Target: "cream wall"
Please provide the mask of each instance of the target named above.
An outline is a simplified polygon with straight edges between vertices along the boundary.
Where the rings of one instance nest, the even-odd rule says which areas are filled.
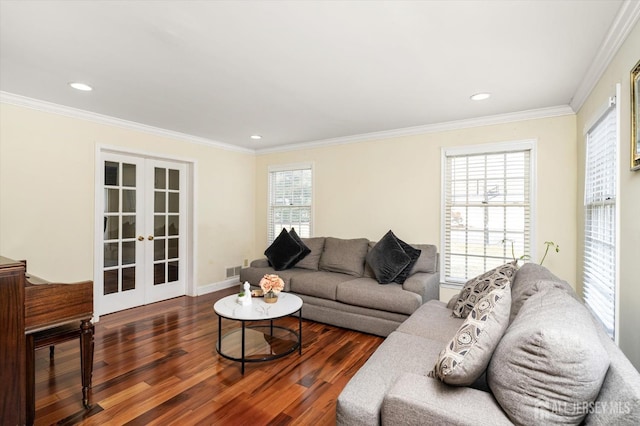
[[[314,163],[314,234],[347,238],[364,236],[375,241],[390,228],[405,240],[440,244],[440,156],[442,147],[537,139],[537,175],[536,248],[540,251],[545,240],[553,240],[561,246],[561,251],[546,258],[545,266],[580,289],[583,232],[582,203],[584,180],[584,125],[590,122],[615,89],[615,83],[622,83],[620,187],[620,346],[636,367],[640,369],[640,341],[635,330],[640,322],[640,285],[637,264],[640,254],[640,172],[629,172],[629,71],[640,57],[640,26],[636,26],[577,115],[531,120],[496,125],[262,155],[241,153],[7,104],[0,104],[0,255],[28,259],[32,273],[58,281],[75,281],[93,278],[93,251],[95,154],[97,144],[194,161],[196,165],[195,197],[196,201],[196,286],[224,281],[224,267],[239,265],[243,259],[259,257],[266,246],[267,168],[271,165],[305,162]],[[441,288],[441,299],[446,301],[455,290]]]
[[[537,179],[536,246],[539,252],[545,240],[553,240],[561,246],[561,252],[548,257],[544,264],[558,275],[575,284],[576,252],[575,212],[576,208],[576,124],[574,114],[558,117],[523,121],[504,124],[331,146],[302,150],[258,155],[256,162],[256,251],[253,257],[259,257],[266,246],[267,188],[267,169],[271,165],[305,162],[314,163],[314,235],[319,236],[332,236],[344,238],[363,237],[376,241],[389,229],[408,242],[432,243],[440,247],[441,228],[441,147],[447,147],[532,139],[537,139]],[[440,299],[447,300],[451,292],[443,290]]]
[[[637,24],[620,49],[577,115],[578,143],[578,199],[582,201],[584,192],[584,179],[585,145],[584,130],[601,112],[609,97],[615,95],[615,85],[621,82],[621,95],[618,101],[621,108],[620,121],[620,159],[619,170],[620,182],[618,198],[618,204],[620,212],[620,237],[619,246],[620,250],[619,327],[619,346],[636,367],[640,371],[640,335],[638,329],[640,322],[640,268],[638,264],[640,259],[640,171],[630,172],[630,71],[640,59],[640,24]],[[581,257],[583,253],[583,213],[582,204],[578,204],[576,214],[579,220],[577,229],[578,253]],[[577,275],[582,283],[583,270],[581,262],[577,266]]]
[[[167,157],[194,161],[196,169],[195,186],[196,286],[224,281],[226,267],[239,265],[252,254],[254,241],[253,227],[255,156],[251,153],[236,152],[123,128],[7,104],[0,104],[0,255],[18,259],[28,259],[30,272],[51,280],[67,282],[94,278],[94,247],[95,159],[97,145],[105,145]]]

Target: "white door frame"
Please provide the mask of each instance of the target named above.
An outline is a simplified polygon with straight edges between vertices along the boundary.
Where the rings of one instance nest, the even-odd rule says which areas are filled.
[[[185,293],[189,296],[196,296],[196,259],[197,235],[195,231],[196,216],[195,179],[197,163],[194,159],[175,157],[154,153],[128,149],[121,147],[100,144],[96,144],[94,170],[95,168],[94,193],[94,308],[94,322],[99,321],[99,303],[102,290],[102,284],[103,262],[102,242],[103,228],[103,219],[104,213],[102,209],[103,188],[97,188],[97,184],[101,181],[101,175],[103,171],[101,164],[103,153],[110,153],[149,159],[182,163],[186,165],[186,180],[185,184],[186,200],[186,212],[187,226],[185,238],[187,260],[185,267]]]

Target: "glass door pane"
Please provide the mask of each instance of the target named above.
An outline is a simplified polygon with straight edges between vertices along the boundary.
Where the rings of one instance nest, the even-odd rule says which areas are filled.
[[[179,271],[180,209],[180,170],[167,167],[154,167],[154,216],[153,220],[154,226],[154,252],[153,285],[162,285],[179,281]]]
[[[137,165],[124,162],[105,161],[104,166],[105,177],[104,194],[105,198],[104,231],[103,295],[132,290],[136,288],[135,266],[136,262],[136,237],[135,233],[136,193],[135,185]]]
[[[111,153],[101,153],[101,181],[98,188],[100,206],[96,225],[99,251],[95,254],[98,273],[96,280],[97,311],[100,315],[154,302],[185,294],[186,214],[186,164]]]
[[[99,309],[100,315],[144,304],[144,290],[141,280],[144,269],[144,239],[137,232],[137,226],[141,225],[141,215],[145,209],[138,199],[139,190],[138,186],[143,179],[144,163],[142,159],[131,158],[114,154],[103,154],[103,195],[102,274]]]

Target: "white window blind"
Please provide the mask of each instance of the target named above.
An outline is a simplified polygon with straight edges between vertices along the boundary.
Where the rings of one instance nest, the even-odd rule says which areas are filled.
[[[611,107],[595,125],[588,131],[586,141],[585,194],[584,204],[585,210],[584,282],[583,291],[585,304],[600,321],[612,339],[615,335],[616,231],[617,140],[617,115],[615,107]]]
[[[310,237],[312,230],[312,165],[298,165],[274,168],[269,169],[269,196],[268,219],[268,242],[270,245],[283,228],[289,229],[293,226],[300,237]]]
[[[443,281],[450,283],[463,283],[469,279],[513,259],[511,242],[516,259],[522,255],[530,255],[531,240],[532,182],[532,155],[533,143],[515,143],[493,147],[483,152],[467,152],[463,149],[450,152],[444,150],[443,233]]]

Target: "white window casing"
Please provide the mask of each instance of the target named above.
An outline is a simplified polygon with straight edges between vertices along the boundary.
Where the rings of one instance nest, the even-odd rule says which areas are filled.
[[[461,285],[469,279],[495,267],[521,256],[534,256],[533,236],[535,164],[535,140],[446,148],[442,148],[442,201],[441,282],[454,285]]]
[[[601,323],[611,338],[617,341],[618,324],[619,273],[618,269],[619,213],[617,197],[619,181],[618,175],[619,153],[619,108],[612,96],[608,105],[586,132],[584,215],[583,295],[586,306]]]
[[[288,165],[270,166],[268,170],[268,196],[267,241],[270,245],[283,228],[289,229],[294,228],[299,236],[305,238],[313,235],[313,163],[301,163]]]

